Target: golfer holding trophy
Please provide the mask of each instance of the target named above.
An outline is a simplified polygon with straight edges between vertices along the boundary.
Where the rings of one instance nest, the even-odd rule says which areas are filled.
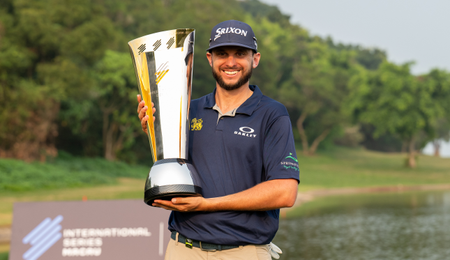
[[[165,259],[265,259],[278,258],[281,251],[271,243],[278,228],[280,208],[294,206],[299,180],[299,171],[290,119],[286,109],[282,104],[264,95],[257,86],[249,84],[252,72],[259,64],[261,55],[257,50],[257,40],[252,29],[248,24],[233,19],[216,25],[212,30],[206,55],[216,82],[214,92],[189,102],[190,84],[191,74],[185,69],[173,69],[174,64],[187,64],[184,68],[190,67],[189,43],[193,42],[192,29],[181,29],[189,33],[185,36],[174,39],[177,47],[173,47],[167,39],[132,43],[147,36],[142,37],[129,43],[143,100],[138,96],[138,113],[143,130],[148,134],[155,163],[150,172],[146,184],[145,201],[150,205],[172,211],[169,220],[171,239],[166,251]],[[160,62],[158,49],[154,50],[160,44],[169,49],[159,52],[179,52],[178,63],[175,57]],[[180,82],[180,91],[171,90],[165,93],[162,84],[166,79],[169,84],[164,87],[168,89]],[[157,93],[153,90],[152,85],[157,85]],[[149,71],[146,77],[142,71]],[[181,108],[187,108],[185,115]],[[180,187],[181,193],[174,191]],[[183,152],[187,146],[187,155]]]

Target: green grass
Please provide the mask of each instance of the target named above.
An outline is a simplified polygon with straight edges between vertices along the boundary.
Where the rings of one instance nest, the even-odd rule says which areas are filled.
[[[415,169],[405,168],[404,163],[406,158],[406,154],[392,154],[375,152],[358,149],[337,148],[331,151],[315,156],[299,156],[300,180],[301,178],[300,191],[304,191],[314,189],[331,188],[354,187],[392,186],[397,185],[420,185],[431,184],[450,183],[450,158],[438,158],[422,155],[418,157],[418,165]]]
[[[8,260],[9,253],[7,252],[4,252],[0,253],[0,260]]]
[[[28,163],[19,160],[7,159],[0,159],[0,191],[15,191],[20,192],[34,190],[45,190],[61,188],[93,186],[116,183],[116,177],[146,178],[145,177],[150,167],[146,167],[137,165],[131,165],[121,162],[110,162],[100,158],[83,158],[73,157],[65,153],[61,153],[59,157],[49,162],[45,163],[36,162]]]

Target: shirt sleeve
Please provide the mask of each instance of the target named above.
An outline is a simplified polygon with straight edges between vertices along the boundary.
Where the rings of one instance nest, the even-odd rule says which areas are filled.
[[[282,179],[288,179],[290,178],[295,179],[300,182],[299,175],[299,168],[293,135],[291,122],[288,116],[280,116],[271,123],[267,129],[264,140],[263,154],[265,174],[265,180]]]

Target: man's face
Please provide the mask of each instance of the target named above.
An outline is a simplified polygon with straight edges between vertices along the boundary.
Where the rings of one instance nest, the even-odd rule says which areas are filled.
[[[207,53],[207,57],[211,65],[214,78],[219,86],[226,90],[232,90],[237,89],[244,85],[248,84],[253,68],[257,67],[259,63],[260,57],[259,53],[254,54],[252,50],[240,47],[233,47],[219,47],[212,50],[211,53]]]

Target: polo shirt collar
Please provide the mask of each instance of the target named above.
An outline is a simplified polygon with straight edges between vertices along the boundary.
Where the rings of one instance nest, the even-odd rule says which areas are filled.
[[[213,89],[215,90],[211,93],[207,95],[206,96],[206,100],[204,106],[204,108],[213,108],[215,104],[215,97],[216,89]]]
[[[253,92],[252,96],[251,96],[237,109],[236,113],[251,115],[254,111],[259,103],[263,95],[258,86],[254,85],[250,85],[249,87]],[[206,101],[204,107],[205,108],[213,108],[216,103],[215,101],[215,97],[216,89],[214,89],[214,91],[206,96]]]

